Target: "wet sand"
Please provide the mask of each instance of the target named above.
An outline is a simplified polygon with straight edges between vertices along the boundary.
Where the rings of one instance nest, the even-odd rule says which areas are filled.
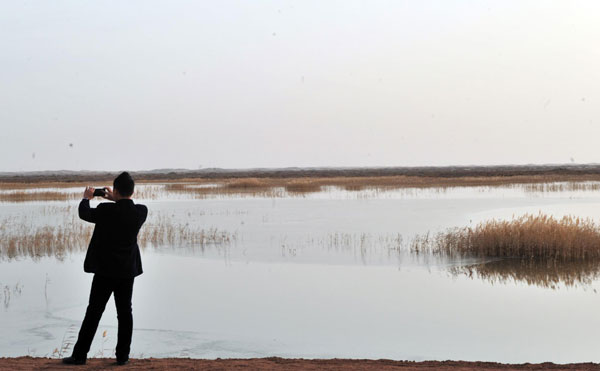
[[[442,361],[413,362],[409,361],[373,360],[329,359],[324,360],[288,359],[274,357],[268,358],[242,359],[225,359],[209,360],[176,358],[154,359],[132,359],[129,364],[122,366],[116,366],[113,359],[89,359],[85,366],[75,366],[63,365],[59,359],[23,357],[16,358],[0,358],[0,370],[71,370],[75,369],[88,370],[105,370],[109,369],[126,370],[226,370],[366,370],[401,370],[405,371],[420,370],[551,370],[600,370],[600,365],[592,363],[560,364],[547,363],[537,364],[506,364],[486,362]]]

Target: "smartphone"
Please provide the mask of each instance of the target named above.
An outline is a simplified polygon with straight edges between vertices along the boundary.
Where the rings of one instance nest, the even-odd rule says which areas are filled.
[[[103,188],[95,188],[93,196],[95,197],[99,196],[102,197],[106,195],[105,189]]]

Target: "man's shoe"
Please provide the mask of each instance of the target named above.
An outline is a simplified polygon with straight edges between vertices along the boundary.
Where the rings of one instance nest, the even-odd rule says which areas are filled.
[[[86,363],[86,359],[84,358],[78,358],[71,356],[69,357],[63,358],[62,361],[63,364],[74,365],[85,365]]]
[[[129,363],[129,360],[127,359],[125,360],[118,360],[117,359],[116,364],[120,366],[125,365]]]

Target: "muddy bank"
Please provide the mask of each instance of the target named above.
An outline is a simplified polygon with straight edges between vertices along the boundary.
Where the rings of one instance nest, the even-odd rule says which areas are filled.
[[[127,366],[116,366],[113,359],[90,359],[85,366],[70,366],[62,365],[60,360],[56,359],[24,357],[16,358],[0,358],[0,370],[71,370],[75,369],[88,370],[104,370],[108,369],[129,370],[171,370],[175,369],[192,370],[331,370],[401,370],[405,371],[418,370],[600,370],[600,365],[592,363],[562,364],[545,363],[539,364],[505,364],[485,362],[443,361],[441,362],[433,361],[419,362],[382,360],[361,360],[339,359],[316,360],[272,358],[246,359],[224,359],[210,360],[171,358],[161,359],[133,359]]]

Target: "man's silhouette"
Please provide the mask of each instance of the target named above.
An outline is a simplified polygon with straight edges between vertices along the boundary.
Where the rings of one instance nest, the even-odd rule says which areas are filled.
[[[89,200],[94,197],[94,188],[90,187],[85,188],[83,199],[79,205],[79,217],[87,222],[96,223],[84,262],[84,272],[94,273],[87,310],[71,357],[63,358],[63,364],[85,364],[90,347],[106,304],[112,292],[115,301],[118,319],[118,339],[116,349],[117,364],[122,365],[128,363],[133,326],[132,307],[131,302],[134,278],[142,273],[141,257],[137,241],[138,232],[146,219],[148,210],[145,205],[136,205],[131,199],[134,189],[134,179],[126,172],[122,172],[113,182],[113,191],[107,186],[103,197],[114,202],[100,204],[95,208],[90,208]]]

